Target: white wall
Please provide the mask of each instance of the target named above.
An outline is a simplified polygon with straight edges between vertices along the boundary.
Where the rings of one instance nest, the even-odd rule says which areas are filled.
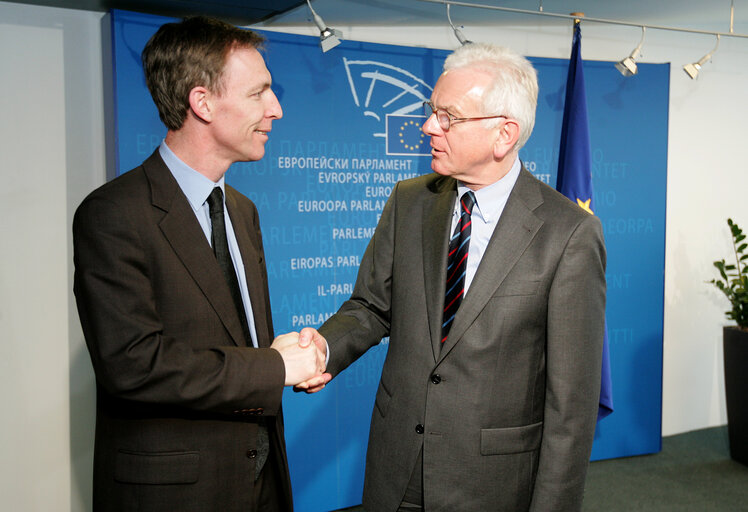
[[[0,96],[0,158],[0,238],[3,242],[0,284],[0,395],[5,412],[0,423],[0,493],[4,509],[30,511],[90,510],[91,473],[94,415],[94,382],[72,295],[72,248],[70,230],[73,211],[85,194],[105,180],[101,14],[0,2],[0,64],[3,92]],[[699,59],[714,44],[710,37],[649,31],[643,57],[644,62],[672,62],[668,164],[665,313],[663,435],[725,424],[720,338],[726,301],[704,282],[713,277],[711,262],[730,253],[725,219],[728,215],[748,227],[746,158],[742,158],[748,107],[748,41],[726,39],[697,82],[686,78],[679,65]],[[505,43],[528,55],[567,58],[570,50],[570,28],[532,25],[464,29],[468,38]],[[404,28],[340,27],[349,39],[453,49],[457,44],[448,28]],[[584,25],[584,59],[616,60],[628,54],[639,39],[639,29]],[[310,27],[278,27],[286,31],[315,35]],[[634,132],[626,143],[635,147],[638,135]]]
[[[0,70],[1,75],[0,120],[0,237],[3,246],[0,273],[0,397],[4,410],[0,424],[0,494],[4,511],[90,510],[94,409],[94,381],[72,297],[72,260],[71,229],[72,213],[85,194],[104,181],[103,132],[100,14],[20,5],[0,2]]]

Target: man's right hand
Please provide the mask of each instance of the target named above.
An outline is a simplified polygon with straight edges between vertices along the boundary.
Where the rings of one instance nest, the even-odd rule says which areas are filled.
[[[315,329],[307,327],[300,332],[299,341],[300,345],[314,344],[321,355],[324,363],[326,361],[328,346],[326,339]],[[327,373],[323,374],[295,385],[294,388],[297,391],[303,391],[309,394],[318,392],[325,387],[325,386],[332,378],[331,374]]]
[[[322,386],[330,380],[329,374],[324,374],[325,368],[325,356],[318,349],[316,344],[307,337],[300,339],[298,333],[292,332],[275,338],[270,348],[277,350],[283,359],[286,372],[285,381],[286,386],[293,386],[305,382],[314,382]]]

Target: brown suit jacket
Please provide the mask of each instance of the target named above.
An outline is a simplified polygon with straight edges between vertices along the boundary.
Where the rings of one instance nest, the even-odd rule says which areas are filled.
[[[288,510],[292,508],[281,413],[281,402],[285,372],[279,352],[269,349],[273,335],[266,271],[257,211],[253,203],[227,185],[226,202],[243,258],[260,349],[248,347],[227,285],[210,246],[184,194],[156,150],[143,164],[92,192],[78,208],[73,223],[75,275],[74,288],[81,322],[97,380],[97,417],[94,462],[94,510],[185,511],[250,511],[253,494],[258,417],[267,419],[271,436],[271,455],[279,470]]]
[[[423,483],[425,507],[429,512],[486,511],[520,512],[575,511],[580,509],[598,407],[605,304],[605,250],[600,222],[522,169],[470,287],[458,311],[445,346],[440,344],[451,211],[456,197],[456,180],[432,174],[399,183],[394,189],[363,258],[352,298],[319,329],[330,345],[329,372],[337,374],[383,336],[391,336],[372,415],[363,501],[367,511],[394,512],[402,499],[420,450],[423,449]]]

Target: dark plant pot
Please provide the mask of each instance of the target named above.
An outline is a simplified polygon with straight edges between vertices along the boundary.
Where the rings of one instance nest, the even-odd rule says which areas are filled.
[[[748,331],[743,331],[735,327],[724,327],[723,334],[724,367],[729,441],[731,458],[743,464],[748,465]]]

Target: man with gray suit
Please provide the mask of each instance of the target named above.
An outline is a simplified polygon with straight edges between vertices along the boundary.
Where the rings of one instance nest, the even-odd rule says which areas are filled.
[[[580,509],[598,408],[605,302],[605,250],[600,221],[531,175],[518,160],[518,151],[530,136],[534,122],[538,88],[535,70],[527,60],[507,49],[485,44],[468,44],[449,56],[429,102],[423,131],[431,137],[432,168],[436,173],[398,183],[393,191],[364,256],[352,296],[318,331],[302,330],[302,340],[313,339],[320,349],[329,344],[328,372],[335,376],[386,335],[391,337],[372,414],[363,499],[364,509],[375,512],[406,511],[572,511]],[[313,393],[323,386],[308,382],[298,387]]]

